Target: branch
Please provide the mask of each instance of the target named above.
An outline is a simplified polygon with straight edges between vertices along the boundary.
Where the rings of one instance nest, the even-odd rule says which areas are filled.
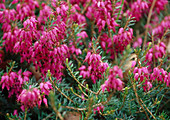
[[[72,98],[70,98],[61,91],[55,84],[52,80],[50,76],[49,78],[54,87],[64,96],[73,103],[75,102],[72,100],[70,99]]]
[[[145,107],[146,109],[155,120],[156,120],[155,116],[153,115],[144,103],[141,98],[139,98],[141,102]]]
[[[137,92],[136,87],[132,79],[130,79],[132,83],[133,88],[135,93],[136,98],[139,104],[145,113],[146,116],[148,120],[150,120],[150,119],[147,113],[141,103],[138,96]]]
[[[154,7],[157,0],[153,0],[151,7],[149,12],[146,26],[145,35],[144,39],[143,48],[142,50],[144,51],[144,48],[147,40],[148,26],[149,25],[152,13],[152,11]]]
[[[68,69],[71,74],[71,75],[74,79],[80,86],[84,88],[90,92],[94,94],[98,94],[97,93],[93,91],[86,87],[77,80],[73,73],[68,65],[66,65]]]

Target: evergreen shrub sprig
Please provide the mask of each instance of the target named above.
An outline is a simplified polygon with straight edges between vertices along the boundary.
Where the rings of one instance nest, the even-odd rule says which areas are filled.
[[[170,68],[169,64],[170,46],[170,5],[167,0],[45,0],[0,0],[0,109],[0,119],[18,120],[26,120],[35,119],[39,120],[56,119],[67,120],[74,119],[89,120],[93,119],[100,120],[152,120],[168,120],[170,115],[169,103],[170,95]]]

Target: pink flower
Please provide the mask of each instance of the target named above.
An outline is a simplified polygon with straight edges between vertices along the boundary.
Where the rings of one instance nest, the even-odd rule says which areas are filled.
[[[159,14],[161,10],[164,10],[166,4],[168,4],[168,0],[157,0],[155,4],[154,10],[155,8],[158,13]],[[151,7],[153,0],[149,0],[150,4],[149,2],[149,7]]]
[[[134,78],[135,80],[141,82],[139,83],[144,82],[143,85],[144,92],[145,91],[147,91],[151,89],[152,87],[152,83],[149,81],[151,81],[150,78],[150,73],[147,68],[148,67],[140,67],[142,68],[135,67],[133,74],[134,72]]]
[[[13,115],[14,115],[18,116],[18,112],[15,108]]]
[[[99,106],[93,109],[93,112],[95,115],[97,110],[98,114],[101,112],[103,112],[104,108],[104,106],[102,105],[100,106]]]
[[[83,39],[88,37],[87,33],[85,31],[81,31],[83,32],[77,34],[77,36],[84,38]]]
[[[152,84],[148,81],[147,80],[144,84],[146,85],[144,86],[143,87],[144,91],[148,91],[152,88]]]
[[[43,101],[46,107],[48,107],[48,105],[47,100],[44,96]]]
[[[149,67],[150,66],[153,64],[153,59],[157,60],[157,59],[161,58],[165,55],[166,51],[166,47],[164,43],[162,42],[160,42],[159,45],[156,45],[150,49],[147,53],[145,57],[145,61]],[[148,70],[151,71],[151,69]]]
[[[148,10],[149,7],[147,2],[146,1],[138,0],[137,1],[129,4],[131,9],[129,11],[129,9],[125,12],[129,15],[128,16],[132,15],[132,17],[136,17],[135,18],[138,22],[142,16],[145,12],[147,10]]]
[[[2,90],[6,87],[9,92],[9,96],[7,97],[11,97],[15,92],[16,96],[18,96],[22,90],[22,88],[26,81],[27,83],[29,80],[29,78],[31,74],[29,71],[26,71],[22,73],[20,69],[18,72],[19,73],[13,72],[11,72],[7,74],[6,72],[1,78],[0,84],[2,84]]]
[[[17,101],[20,102],[22,106],[21,107],[21,108],[24,112],[26,107],[28,110],[28,108],[32,108],[36,106],[37,104],[40,108],[40,101],[42,101],[41,97],[40,92],[37,88],[31,88],[31,85],[28,90],[24,89],[18,97]]]
[[[121,53],[123,52],[126,47],[132,40],[133,33],[133,29],[131,29],[131,28],[127,31],[122,28],[120,28],[118,34],[113,36],[113,40],[112,42],[111,37],[110,39],[106,33],[105,33],[100,37],[101,43],[100,43],[102,48],[105,50],[107,50],[106,53],[111,53],[111,58],[114,59],[115,53],[116,51],[116,54]],[[113,47],[113,43],[114,41],[114,45]]]
[[[50,90],[53,89],[52,86],[52,84],[48,81],[46,82],[41,82],[40,85],[40,89],[41,93],[44,93],[45,95],[49,95]]]
[[[136,61],[132,61],[132,65],[131,66],[132,68],[135,67],[136,63]]]
[[[91,20],[95,20],[95,22],[99,30],[100,33],[102,29],[103,30],[104,30],[106,25],[107,25],[109,29],[112,29],[115,33],[115,27],[118,26],[120,26],[115,22],[115,18],[117,17],[113,17],[110,15],[114,14],[115,11],[113,10],[111,6],[112,6],[112,3],[109,1],[92,1],[91,7],[90,5],[87,9],[86,15],[88,19],[89,18]],[[118,4],[116,4],[115,7],[120,5]]]
[[[81,95],[83,99],[82,98],[83,102],[85,99],[83,98],[85,98],[83,94]]]
[[[133,45],[134,48],[139,47],[141,46],[142,42],[142,38],[138,38],[137,41],[134,42]]]
[[[85,65],[82,65],[79,69],[80,71],[80,75],[84,76],[82,77],[84,78],[88,78],[90,77],[94,84],[95,83],[97,82],[95,81],[102,78],[102,74],[104,73],[108,66],[108,63],[105,63],[101,61],[101,56],[98,54],[91,54],[91,52],[88,52],[84,61],[85,62],[89,63],[88,64],[87,68]]]
[[[166,16],[161,22],[158,26],[158,23],[156,23],[156,27],[152,28],[151,34],[152,33],[153,34],[155,38],[161,38],[166,30],[169,29],[170,29],[170,16]]]
[[[159,82],[163,82],[167,84],[168,87],[169,85],[169,80],[170,82],[169,73],[166,72],[168,71],[166,71],[162,68],[155,67],[153,70],[153,73],[150,75],[150,79],[153,81],[157,80]]]
[[[117,90],[122,90],[123,86],[123,82],[119,79],[120,78],[122,79],[123,78],[123,74],[121,69],[117,66],[114,66],[113,68],[109,70],[110,76],[109,74],[108,80],[104,81],[106,82],[101,86],[103,93],[106,88],[110,93],[110,90],[116,89]],[[120,77],[119,78],[118,78],[116,77]]]

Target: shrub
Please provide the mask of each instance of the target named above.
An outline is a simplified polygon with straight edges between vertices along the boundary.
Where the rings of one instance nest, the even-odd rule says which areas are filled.
[[[0,5],[0,36],[1,34],[0,44],[0,118],[13,120],[16,119],[62,119],[72,119],[73,116],[83,120],[92,119],[104,119],[108,120],[129,119],[164,119],[169,119],[169,89],[170,83],[169,50],[170,42],[169,35],[170,25],[169,4],[167,0],[66,0],[50,0],[46,1],[40,0],[1,0]]]

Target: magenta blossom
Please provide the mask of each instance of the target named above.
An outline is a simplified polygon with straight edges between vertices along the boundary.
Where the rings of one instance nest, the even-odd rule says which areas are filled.
[[[46,82],[41,82],[40,85],[40,89],[41,93],[46,94],[44,95],[49,95],[50,90],[53,89],[52,86],[52,84],[48,81]]]
[[[169,87],[170,86],[169,82],[170,84],[170,77],[169,79],[170,72],[168,75],[167,71],[166,71],[162,68],[155,67],[153,70],[153,73],[150,75],[150,79],[153,81],[157,80],[159,82],[167,83],[165,84]]]
[[[98,54],[91,54],[91,52],[88,52],[84,61],[85,62],[89,63],[88,64],[87,68],[85,65],[83,65],[78,69],[81,71],[80,74],[81,76],[82,74],[83,78],[92,78],[90,79],[94,82],[92,83],[96,83],[96,79],[97,80],[102,78],[102,74],[104,73],[108,66],[108,64],[104,62],[101,61],[101,56]]]
[[[1,78],[0,84],[2,85],[2,89],[4,89],[6,87],[9,92],[9,96],[7,97],[11,97],[15,92],[16,96],[17,96],[21,93],[23,85],[27,83],[26,82],[30,81],[29,80],[29,78],[31,74],[31,72],[27,71],[26,71],[22,73],[22,72],[20,69],[17,74],[16,72],[5,73]]]
[[[100,106],[99,106],[93,109],[93,112],[95,115],[97,110],[98,114],[99,114],[99,113],[104,111],[104,106],[102,105]]]
[[[143,87],[144,91],[147,91],[151,89],[152,87],[151,81],[149,77],[150,73],[151,72],[149,72],[147,67],[140,67],[142,68],[135,67],[133,72],[134,74],[134,78],[137,82],[139,80],[141,84],[143,81]]]
[[[154,58],[156,60],[163,57],[165,55],[166,51],[166,45],[162,42],[161,41],[158,45],[154,45],[147,53],[145,57],[146,57],[145,61],[149,67],[148,68],[151,73],[152,69],[151,71],[151,66],[153,63]]]
[[[36,88],[31,88],[31,87],[30,85],[28,90],[24,89],[18,97],[17,101],[20,103],[21,103],[21,108],[24,112],[26,108],[29,109],[27,108],[32,108],[36,106],[37,105],[40,107],[42,99],[40,93],[40,91]]]
[[[118,90],[122,90],[123,86],[123,83],[121,79],[123,78],[123,74],[121,69],[117,66],[114,66],[113,68],[109,70],[109,72],[108,81],[107,79],[101,87],[103,92],[104,92],[106,88],[109,93],[111,89],[112,91],[113,89]]]

